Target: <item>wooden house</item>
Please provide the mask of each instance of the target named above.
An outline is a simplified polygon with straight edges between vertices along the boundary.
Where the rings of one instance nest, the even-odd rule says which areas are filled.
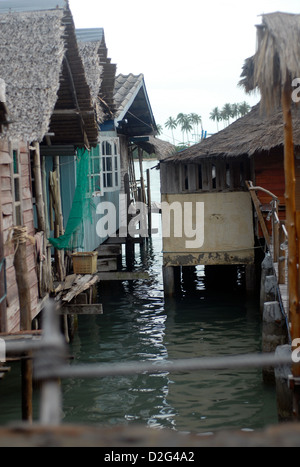
[[[97,146],[90,150],[90,191],[89,195],[92,200],[92,217],[84,221],[83,226],[84,231],[82,245],[79,247],[85,251],[92,251],[96,249],[108,238],[109,234],[115,235],[120,229],[125,212],[120,214],[125,205],[120,203],[120,195],[125,193],[124,176],[128,174],[130,181],[131,193],[133,197],[136,190],[134,186],[135,182],[133,160],[131,148],[134,143],[133,138],[144,136],[153,136],[156,132],[156,126],[146,89],[143,75],[120,75],[116,77],[116,65],[111,63],[106,45],[104,32],[102,28],[76,30],[76,34],[80,52],[85,68],[87,78],[94,100],[94,105],[97,111],[99,129]],[[113,230],[101,233],[97,228],[97,223],[101,217],[99,213],[99,205],[108,202],[115,206],[116,215],[112,213],[113,218],[109,224],[113,226]],[[69,168],[69,176],[75,178],[75,170]],[[68,214],[64,209],[64,218],[68,219]],[[69,199],[71,203],[72,195]]]
[[[0,173],[1,205],[1,238],[6,264],[6,278],[5,282],[6,298],[1,304],[1,331],[8,332],[20,330],[20,306],[14,266],[14,246],[8,241],[10,232],[16,226],[26,226],[28,236],[35,239],[35,245],[27,241],[27,262],[31,301],[31,320],[37,315],[43,305],[42,300],[51,289],[52,276],[51,271],[51,249],[47,242],[50,232],[49,225],[50,217],[47,193],[45,157],[41,155],[45,147],[52,147],[52,170],[56,169],[59,177],[60,162],[58,148],[67,145],[80,148],[97,144],[98,131],[92,98],[77,44],[74,25],[71,13],[66,2],[62,0],[28,1],[14,1],[4,1],[0,3],[1,77],[6,82],[6,104],[9,111],[9,128],[1,137]],[[57,217],[56,224],[60,223]]]
[[[259,186],[273,193],[279,200],[279,215],[281,220],[285,220],[284,138],[282,112],[277,111],[268,116],[261,113],[258,104],[244,117],[239,119],[223,130],[209,138],[161,162],[161,182],[162,202],[170,204],[178,202],[183,213],[184,203],[193,202],[193,218],[192,227],[196,229],[196,203],[203,203],[203,216],[198,222],[198,228],[203,230],[203,244],[197,248],[186,248],[186,242],[190,240],[185,234],[176,237],[173,230],[163,240],[163,252],[166,289],[172,292],[174,285],[174,267],[204,265],[248,265],[250,271],[255,259],[255,247],[263,244],[263,236],[254,213],[250,194],[245,182],[252,181],[255,186]],[[261,211],[266,213],[270,212],[270,195],[262,191],[258,191]],[[297,155],[300,148],[300,136],[299,125],[295,125],[294,141]],[[295,122],[300,122],[300,114],[294,109]]]

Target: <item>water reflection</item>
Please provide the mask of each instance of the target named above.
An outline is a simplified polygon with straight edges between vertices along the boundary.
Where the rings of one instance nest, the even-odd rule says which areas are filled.
[[[261,351],[261,322],[256,301],[247,299],[243,289],[243,270],[233,272],[229,270],[218,278],[201,268],[184,272],[178,296],[173,300],[165,301],[163,296],[161,239],[156,234],[145,248],[137,249],[136,268],[149,271],[150,280],[142,282],[114,283],[110,288],[102,284],[99,289],[99,296],[104,308],[104,315],[96,317],[81,317],[78,333],[72,346],[74,360],[72,364],[98,362],[125,362],[135,360],[155,362],[168,359],[238,354]],[[275,394],[274,390],[263,386],[260,369],[243,371],[201,372],[170,374],[125,376],[98,380],[75,380],[63,382],[65,422],[116,424],[140,423],[157,428],[166,427],[182,431],[206,432],[223,428],[256,429],[277,421]],[[159,173],[152,170],[153,199],[159,202]],[[160,219],[157,214],[153,219],[154,227],[159,226]],[[223,278],[232,278],[224,286]]]

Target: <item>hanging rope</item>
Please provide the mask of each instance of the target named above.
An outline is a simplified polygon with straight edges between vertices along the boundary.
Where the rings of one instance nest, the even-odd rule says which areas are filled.
[[[9,229],[9,233],[8,238],[5,244],[4,245],[9,247],[14,246],[15,248],[14,255],[15,255],[18,249],[20,244],[23,244],[28,242],[29,240],[32,245],[35,245],[35,238],[27,234],[27,227],[18,226],[14,226]]]

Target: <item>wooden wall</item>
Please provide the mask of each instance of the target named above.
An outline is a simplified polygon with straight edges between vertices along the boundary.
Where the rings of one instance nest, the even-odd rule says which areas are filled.
[[[280,207],[284,209],[285,213],[285,185],[284,162],[283,150],[279,150],[271,153],[270,154],[266,153],[259,154],[254,157],[255,175],[255,185],[262,187],[270,191],[278,197],[280,201]],[[262,192],[258,192],[258,196],[262,204],[266,204],[270,203],[271,197]]]
[[[2,332],[14,332],[20,330],[19,302],[14,265],[13,267],[14,253],[14,248],[10,245],[5,245],[9,235],[10,230],[14,223],[13,185],[12,172],[12,150],[18,150],[20,155],[21,207],[23,225],[27,227],[29,235],[35,236],[31,183],[30,154],[28,146],[24,144],[9,144],[4,140],[0,140],[0,198],[2,214],[2,222],[4,249],[6,260],[7,298],[7,317],[6,321],[7,329],[1,329]],[[36,271],[36,260],[35,247],[28,241],[27,248],[27,264],[28,268],[31,292],[32,318],[36,317],[38,299],[39,295],[38,288],[38,283]]]

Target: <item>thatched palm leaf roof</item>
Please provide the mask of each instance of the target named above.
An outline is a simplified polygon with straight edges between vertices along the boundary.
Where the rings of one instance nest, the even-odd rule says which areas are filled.
[[[30,142],[35,141],[41,142],[47,132],[53,133],[52,144],[73,144],[80,145],[97,143],[98,132],[90,90],[86,79],[85,70],[80,56],[76,39],[74,22],[69,7],[38,11],[23,11],[0,14],[0,61],[1,77],[6,81],[7,97],[7,105],[10,111],[10,120],[14,123],[10,125],[8,136],[12,139],[23,139]]]
[[[256,54],[252,57],[246,60],[243,70],[242,79],[240,83],[249,92],[257,88],[261,91],[262,97],[261,105],[269,111],[275,106],[280,104],[282,89],[286,82],[292,83],[293,79],[300,77],[300,15],[276,12],[262,16],[262,24],[258,26],[257,33],[258,45]]]
[[[273,149],[279,147],[283,148],[284,143],[284,139],[282,111],[278,110],[270,115],[265,115],[261,113],[259,103],[245,116],[239,119],[223,130],[193,146],[169,158],[165,161],[178,163],[183,162],[187,163],[200,162],[201,158],[252,156],[263,151],[269,152]],[[293,115],[295,123],[294,138],[294,144],[300,148],[300,111],[293,109]]]
[[[106,119],[112,119],[114,115],[115,109],[114,98],[113,94],[116,74],[116,65],[111,63],[111,59],[108,56],[108,50],[106,45],[104,32],[103,28],[90,28],[86,29],[77,29],[76,34],[81,55],[86,69],[87,79],[91,88],[93,97],[96,100],[98,117],[100,122]]]
[[[176,150],[176,148],[170,143],[166,141],[160,139],[154,136],[149,136],[147,141],[136,142],[135,144],[141,148],[150,155],[154,153],[157,157],[157,159],[161,161],[169,157],[174,154],[175,154]]]
[[[100,58],[98,52],[100,46],[100,42],[79,42],[78,44],[81,57],[85,68],[87,81],[91,90],[91,94],[93,102],[97,112],[97,117],[99,122],[103,121],[104,114],[101,108],[99,100],[99,93],[101,88],[103,68],[100,63]]]
[[[16,13],[1,15],[0,36],[0,61],[1,77],[6,81],[7,99],[7,105],[10,110],[12,123],[9,132],[11,138],[18,138],[22,136],[29,141],[42,140],[44,135],[48,130],[50,120],[56,101],[60,82],[59,78],[65,51],[63,38],[64,28],[62,24],[63,10],[55,10],[46,12]]]

